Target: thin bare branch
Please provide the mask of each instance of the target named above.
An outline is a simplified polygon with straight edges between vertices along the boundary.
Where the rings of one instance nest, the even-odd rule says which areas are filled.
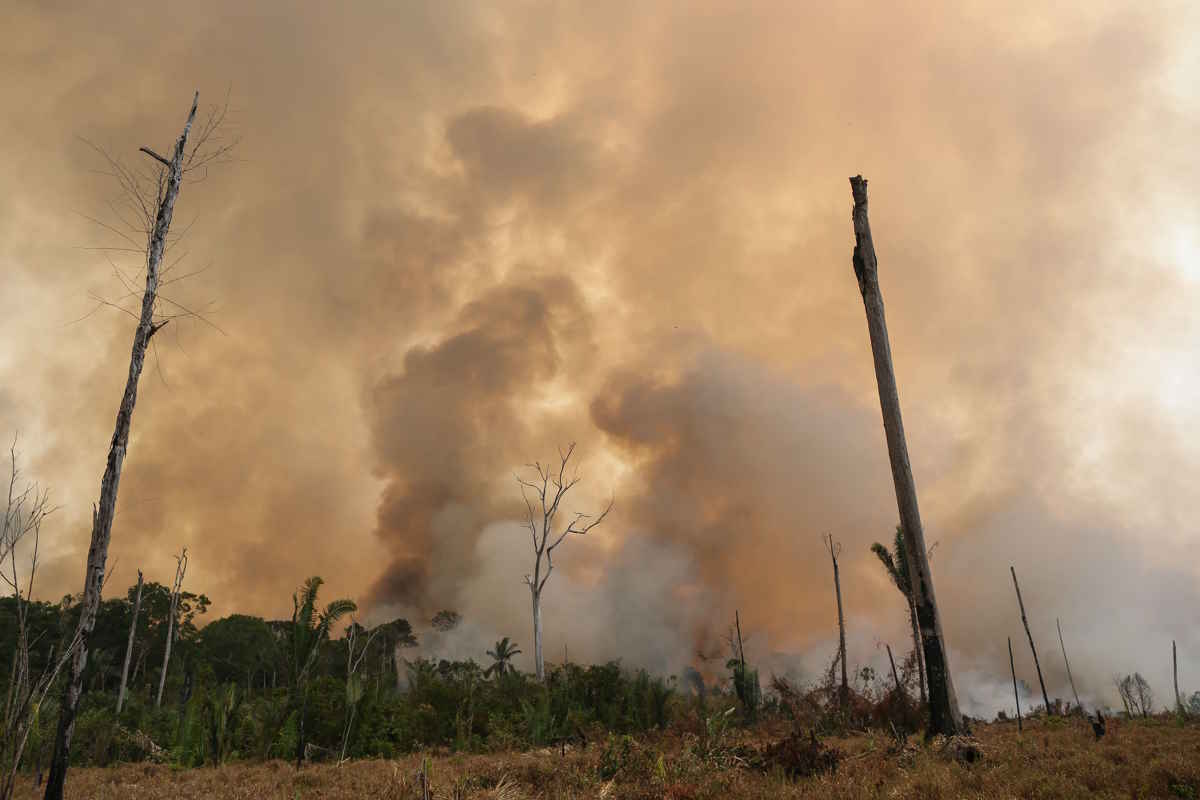
[[[153,158],[169,169],[171,167],[171,163],[166,159],[149,148],[143,146],[139,148],[139,151],[145,153]]]

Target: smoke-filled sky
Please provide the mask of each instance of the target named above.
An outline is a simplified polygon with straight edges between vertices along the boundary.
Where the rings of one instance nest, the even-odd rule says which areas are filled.
[[[1184,688],[1200,688],[1197,446],[1200,277],[1199,17],[1187,3],[1027,3],[569,2],[153,3],[4,2],[0,90],[0,431],[19,434],[25,474],[50,487],[60,508],[44,531],[41,594],[79,591],[90,521],[129,355],[133,320],[93,299],[123,300],[113,264],[134,276],[141,264],[114,231],[120,192],[92,144],[135,166],[140,145],[167,151],[198,88],[202,105],[227,103],[235,156],[184,187],[176,213],[172,301],[205,314],[164,328],[143,377],[110,553],[115,585],[173,576],[173,552],[189,547],[188,587],[214,598],[213,613],[287,614],[292,590],[311,573],[324,576],[328,595],[356,597],[369,621],[458,608],[479,642],[509,634],[531,653],[527,573],[532,562],[515,471],[575,440],[581,478],[569,510],[616,509],[602,527],[562,545],[546,595],[547,652],[676,670],[698,649],[717,649],[736,608],[763,663],[828,664],[837,625],[825,531],[843,542],[842,571],[853,663],[878,662],[882,641],[907,651],[905,604],[867,548],[890,538],[897,519],[862,306],[851,266],[850,174],[865,174],[905,421],[959,693],[969,713],[1002,706],[1010,635],[1024,679],[1034,682],[1007,568],[1016,566],[1053,695],[1068,697],[1053,619],[1061,617],[1077,681],[1086,696],[1109,700],[1113,674],[1141,670],[1169,698],[1170,639],[1178,639]]]

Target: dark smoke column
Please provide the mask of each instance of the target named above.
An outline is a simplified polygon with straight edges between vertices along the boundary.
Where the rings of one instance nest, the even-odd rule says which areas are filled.
[[[965,730],[952,682],[931,575],[914,481],[909,460],[887,330],[882,296],[878,281],[877,263],[868,220],[867,181],[860,175],[850,178],[854,205],[852,217],[856,243],[853,255],[853,264],[863,299],[870,337],[884,425],[910,573],[913,577],[912,588],[921,636],[929,687],[930,727],[926,734],[942,733],[950,736]]]

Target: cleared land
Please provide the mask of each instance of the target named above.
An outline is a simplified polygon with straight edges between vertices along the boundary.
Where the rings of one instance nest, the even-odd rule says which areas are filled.
[[[914,737],[904,749],[882,735],[861,735],[824,741],[844,753],[835,772],[792,780],[779,765],[758,764],[752,754],[786,734],[785,729],[766,726],[750,731],[735,731],[704,756],[698,755],[696,738],[677,731],[634,739],[613,736],[564,753],[557,750],[480,755],[430,754],[431,798],[661,798],[699,800],[706,798],[1064,798],[1200,798],[1200,725],[1167,717],[1113,722],[1108,736],[1097,742],[1087,722],[1079,718],[1030,720],[1020,735],[1014,723],[977,724],[975,732],[984,757],[975,763],[963,763],[934,742],[924,746]],[[421,798],[418,776],[424,757],[416,755],[398,759],[310,765],[299,771],[284,762],[233,764],[218,768],[182,769],[147,764],[71,769],[67,797],[107,799],[169,798],[283,800],[307,798]],[[16,797],[41,797],[29,781],[20,788]]]

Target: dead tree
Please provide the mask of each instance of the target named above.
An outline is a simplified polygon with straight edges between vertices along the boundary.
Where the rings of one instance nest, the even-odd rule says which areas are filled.
[[[1081,713],[1083,712],[1082,705],[1076,690],[1068,660],[1063,639],[1060,620],[1056,617],[1056,625],[1060,641],[1060,645],[1064,658],[1064,662],[1068,678],[1077,707]]]
[[[1010,669],[1012,674],[1012,678],[1014,691],[1014,697],[1016,705],[1016,711],[1019,733],[1022,729],[1021,713],[1020,711],[1018,686],[1015,674],[1015,664],[1011,642],[1011,636],[1008,639],[1008,648],[1010,656]]]
[[[201,127],[190,150],[188,144],[196,116],[198,100],[197,91],[182,130],[168,158],[145,146],[138,150],[157,162],[156,178],[148,186],[138,181],[134,173],[110,157],[114,173],[145,223],[145,284],[141,294],[140,313],[133,314],[137,319],[127,377],[101,482],[99,502],[93,509],[91,539],[87,558],[77,646],[73,654],[70,677],[65,685],[45,794],[46,800],[62,800],[70,751],[88,653],[87,645],[96,623],[121,473],[126,454],[139,381],[152,338],[172,317],[156,313],[164,258],[177,199],[186,173],[203,168],[229,151],[233,144],[211,148],[205,146],[225,115],[219,109]]]
[[[889,658],[891,669],[895,683],[896,689],[898,695],[903,695],[903,689],[898,674],[892,651],[891,652],[890,644],[885,644]]]
[[[527,510],[526,526],[530,531],[535,561],[532,575],[523,577],[530,590],[531,596],[534,636],[534,653],[536,677],[540,682],[545,676],[543,654],[541,603],[542,593],[553,569],[552,553],[570,534],[584,535],[604,521],[613,506],[613,500],[597,518],[576,511],[575,517],[559,532],[555,533],[555,521],[563,500],[571,488],[578,483],[580,477],[565,478],[566,470],[576,445],[572,442],[565,452],[560,449],[560,464],[557,471],[539,462],[529,465],[537,474],[536,480],[528,480],[516,475]],[[535,519],[535,509],[526,489],[535,492],[540,504],[540,520]]]
[[[173,642],[176,632],[176,620],[181,591],[182,582],[186,571],[187,561],[187,549],[183,548],[181,555],[177,557],[177,570],[173,586],[171,597],[163,663],[156,698],[156,708],[161,707],[162,700]]]
[[[31,599],[32,583],[36,572],[41,525],[45,517],[53,511],[48,507],[49,495],[32,484],[18,490],[21,473],[17,465],[16,438],[10,448],[10,478],[7,488],[6,505],[0,533],[0,577],[13,597],[17,633],[4,710],[4,730],[8,731],[17,720],[16,710],[22,706],[24,694],[30,680],[28,657],[28,604]],[[23,589],[18,560],[18,551],[28,539],[32,539],[28,584]]]
[[[352,729],[358,705],[364,694],[365,688],[359,670],[370,648],[373,641],[382,629],[382,626],[376,627],[374,631],[369,632],[361,650],[356,650],[356,641],[360,635],[360,631],[367,633],[353,618],[347,632],[347,644],[348,648],[347,659],[346,701],[347,707],[343,736],[338,765],[345,763],[349,737]]]
[[[1046,713],[1049,717],[1054,711],[1049,701],[1040,666],[1038,657],[1027,619],[1019,587],[1015,573],[1015,568],[1010,565],[1010,569],[1012,576],[1020,609],[1021,619],[1027,635],[1033,657],[1038,678],[1044,701]]]
[[[49,505],[49,494],[34,484],[18,489],[20,478],[15,440],[10,451],[11,472],[0,536],[0,577],[14,600],[16,637],[0,729],[0,800],[13,798],[19,768],[31,733],[36,723],[37,712],[58,674],[70,658],[75,646],[74,640],[56,656],[52,647],[45,667],[39,676],[31,670],[30,651],[38,637],[30,631],[29,603],[32,597],[39,558],[40,531],[44,520],[56,510]],[[17,561],[24,560],[24,553],[28,553],[28,574],[23,576]]]
[[[1173,675],[1174,689],[1177,713],[1184,715],[1186,711],[1179,691],[1177,661],[1176,642],[1172,639],[1172,655]]]
[[[841,684],[839,690],[839,706],[844,710],[848,703],[849,695],[845,629],[842,598],[840,588],[840,578],[838,558],[842,549],[840,543],[835,543],[831,534],[827,534],[826,539],[827,548],[831,556],[833,571],[837,604],[839,635],[839,657],[841,664]]]
[[[905,543],[923,649],[929,691],[930,721],[929,733],[957,734],[966,731],[952,681],[940,615],[936,600],[916,491],[909,458],[888,335],[883,300],[878,278],[878,264],[869,225],[867,181],[860,175],[850,179],[854,204],[852,217],[856,243],[853,255],[853,265],[863,300],[871,343],[885,433]]]
[[[1117,680],[1117,686],[1129,716],[1138,715],[1148,718],[1154,706],[1154,695],[1148,683],[1141,674],[1136,672]]]
[[[746,664],[744,654],[744,649],[740,627],[740,611],[735,609],[735,625],[737,641],[737,656],[741,667],[744,671]]]
[[[118,716],[122,710],[125,699],[128,675],[135,638],[143,587],[143,573],[139,568],[135,599],[133,607],[130,628],[121,679],[116,709]]]

